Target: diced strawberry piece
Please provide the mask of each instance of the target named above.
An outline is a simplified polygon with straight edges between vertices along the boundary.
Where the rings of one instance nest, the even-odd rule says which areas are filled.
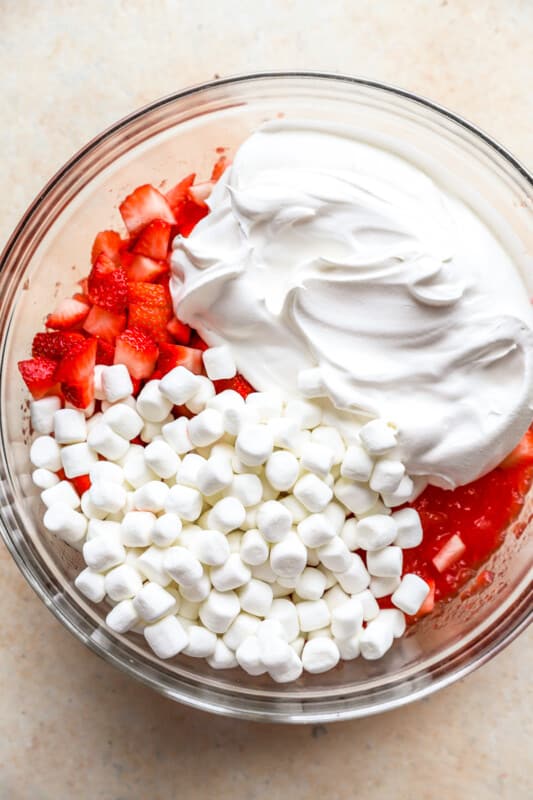
[[[116,266],[106,254],[99,254],[88,278],[88,295],[92,303],[116,314],[121,313],[125,310],[127,299],[127,277],[126,272],[121,266]]]
[[[46,327],[59,330],[66,330],[80,325],[84,320],[89,312],[90,306],[71,298],[64,298],[58,305],[54,311],[47,318],[45,323]]]
[[[141,305],[153,307],[163,306],[165,308],[170,310],[172,308],[171,299],[168,290],[165,286],[159,284],[145,283],[141,282],[135,283],[130,282],[128,285],[128,301],[129,305]]]
[[[32,357],[43,357],[58,361],[68,352],[70,348],[80,341],[84,341],[84,336],[79,333],[68,331],[56,331],[52,332],[47,332],[37,333],[34,338],[32,344]]]
[[[130,235],[134,236],[138,234],[144,226],[156,219],[160,219],[171,224],[175,223],[174,215],[166,198],[153,186],[146,184],[135,189],[118,207]]]
[[[230,379],[224,379],[213,382],[217,393],[227,390],[232,390],[238,392],[244,399],[251,393],[255,391],[249,382],[241,375],[237,374],[236,376]]]
[[[208,214],[209,208],[205,203],[189,197],[175,208],[176,224],[178,231],[182,236],[187,237],[199,221]]]
[[[79,293],[75,293],[72,297],[72,299],[76,300],[89,306],[91,305],[90,301],[87,295],[80,292]]]
[[[197,331],[193,330],[191,336],[189,344],[191,347],[205,351],[209,346],[200,336]]]
[[[187,325],[179,320],[175,316],[167,323],[167,330],[177,343],[184,345],[188,345],[191,335],[191,328]]]
[[[122,258],[122,262],[125,268],[129,282],[149,282],[157,280],[161,276],[166,274],[170,271],[167,261],[156,261],[148,257],[136,254],[123,253]],[[131,257],[128,259],[124,258],[127,256]]]
[[[91,263],[94,265],[99,255],[104,254],[117,266],[120,262],[120,253],[124,243],[120,236],[117,232],[110,230],[106,230],[98,233],[94,241],[91,253]]]
[[[166,193],[166,198],[169,204],[173,209],[187,198],[189,188],[193,185],[196,175],[193,173],[184,178],[179,183]]]
[[[108,342],[113,343],[115,339],[126,327],[126,313],[121,313],[117,314],[107,310],[97,305],[93,305],[84,323],[83,328],[92,336],[102,338]]]
[[[114,356],[114,345],[98,337],[97,341],[96,364],[100,364],[110,366],[113,364]]]
[[[157,364],[157,371],[159,375],[164,375],[176,366],[184,366],[192,372],[196,374],[201,374],[203,370],[202,352],[192,348],[179,345],[161,343],[160,347],[160,352]]]
[[[77,383],[71,383],[65,382],[61,384],[61,390],[65,400],[80,409],[85,409],[91,404],[94,399],[94,379],[92,375],[84,381]]]
[[[199,204],[206,205],[205,201],[210,195],[214,187],[214,183],[212,180],[206,181],[195,184],[190,187],[188,193],[188,197]]]
[[[167,256],[172,227],[168,222],[160,219],[156,219],[146,225],[142,230],[133,248],[135,253],[157,260],[165,259]]]
[[[132,377],[140,380],[150,377],[153,373],[159,350],[153,338],[142,329],[129,328],[117,337],[115,349],[114,363],[117,364],[121,363],[126,365]]]
[[[164,306],[136,304],[129,305],[128,322],[129,327],[134,327],[141,328],[146,331],[153,337],[156,342],[165,342],[169,341],[170,337],[167,330],[167,324],[171,315],[171,310]]]
[[[520,465],[524,465],[533,463],[533,429],[528,430],[519,443],[503,461],[500,466],[505,469]]]
[[[79,496],[83,495],[87,491],[91,488],[91,481],[89,475],[83,475],[70,479],[70,480],[75,489]]]
[[[37,357],[18,362],[18,368],[22,377],[34,399],[40,399],[46,395],[57,383],[56,373],[58,365],[54,360],[42,357]]]
[[[230,164],[228,157],[223,154],[217,161],[214,166],[212,172],[211,177],[211,181],[215,182],[219,180],[222,175]]]
[[[458,534],[453,534],[447,541],[437,554],[432,558],[432,562],[437,570],[441,573],[443,572],[461,558],[466,549],[464,542]]]
[[[57,370],[56,379],[67,384],[85,384],[90,378],[92,379],[96,356],[97,343],[96,339],[85,339],[72,347],[70,351],[62,359]]]

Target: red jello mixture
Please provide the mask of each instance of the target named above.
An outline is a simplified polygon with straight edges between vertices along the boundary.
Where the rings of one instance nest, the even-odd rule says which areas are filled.
[[[35,334],[31,358],[19,363],[20,372],[34,398],[56,393],[79,408],[87,407],[94,399],[93,372],[95,364],[123,363],[128,367],[137,394],[147,379],[161,377],[180,363],[196,373],[202,371],[201,351],[207,347],[198,334],[174,316],[169,290],[171,240],[177,234],[188,236],[198,221],[208,213],[205,198],[228,164],[224,155],[215,164],[210,181],[195,185],[195,175],[188,176],[165,194],[148,185],[138,187],[119,207],[130,237],[125,239],[113,231],[104,231],[96,235],[91,254],[92,268],[88,278],[80,281],[80,291],[60,304],[46,319],[47,332]],[[403,573],[417,573],[430,584],[431,591],[417,617],[430,613],[436,602],[445,600],[457,593],[502,542],[508,526],[519,513],[533,478],[533,431],[529,431],[501,466],[476,481],[450,492],[429,486],[412,505],[420,515],[425,536],[421,545],[404,551]],[[214,382],[217,392],[230,388],[245,396],[254,390],[241,375],[232,379]],[[477,577],[474,589],[490,585],[493,575],[485,569]],[[72,480],[80,494],[90,486],[89,476],[82,476]],[[390,606],[390,597],[379,602],[382,607]]]

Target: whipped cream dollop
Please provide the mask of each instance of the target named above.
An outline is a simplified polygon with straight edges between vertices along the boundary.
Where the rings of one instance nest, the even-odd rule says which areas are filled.
[[[495,467],[517,443],[533,419],[533,317],[527,294],[512,257],[476,212],[409,159],[362,139],[352,130],[322,123],[281,121],[266,124],[244,142],[207,201],[212,212],[197,225],[188,239],[177,237],[174,243],[171,288],[177,314],[212,345],[227,343],[232,349],[238,368],[257,390],[281,389],[296,393],[298,371],[319,366],[327,399],[340,426],[352,427],[379,416],[397,424],[399,454],[410,474],[445,488],[465,484]]]

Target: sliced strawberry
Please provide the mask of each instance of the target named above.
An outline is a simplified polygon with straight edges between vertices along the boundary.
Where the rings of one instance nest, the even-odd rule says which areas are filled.
[[[169,268],[167,261],[156,261],[148,257],[136,254],[123,253],[122,258],[122,263],[125,268],[129,282],[148,282],[155,281],[163,275],[168,274]]]
[[[104,254],[117,266],[120,262],[120,253],[122,248],[125,244],[117,232],[110,230],[104,230],[97,234],[92,247],[91,256],[91,263],[94,265],[99,255]]]
[[[61,390],[65,400],[80,409],[84,409],[91,404],[94,399],[94,379],[92,375],[86,380],[78,383],[71,383],[65,382],[61,384]]]
[[[214,166],[212,172],[211,177],[211,181],[215,182],[219,180],[219,179],[231,163],[227,156],[223,155],[217,160]]]
[[[194,200],[187,199],[176,208],[176,223],[178,231],[182,236],[187,237],[202,218],[206,216],[209,210],[207,205],[198,203]]]
[[[160,351],[157,363],[157,374],[164,375],[176,366],[184,366],[192,372],[196,374],[201,374],[203,370],[202,352],[192,348],[179,345],[162,343],[160,346]]]
[[[97,338],[96,364],[100,364],[109,366],[113,365],[115,346],[101,338]]]
[[[129,233],[133,236],[139,234],[142,228],[155,219],[160,219],[171,224],[175,223],[174,215],[166,198],[153,186],[146,184],[135,189],[118,207]]]
[[[50,332],[36,333],[32,343],[32,357],[43,357],[57,361],[61,359],[69,350],[73,346],[80,341],[84,341],[84,336],[79,333],[68,331],[56,331]]]
[[[142,230],[133,248],[133,252],[157,260],[165,259],[167,256],[172,227],[168,222],[160,219],[156,219],[146,225]]]
[[[166,309],[172,309],[171,299],[168,290],[164,285],[140,282],[137,283],[131,282],[128,285],[128,305],[141,305],[155,307],[162,306]]]
[[[179,320],[175,316],[167,323],[166,329],[177,343],[184,345],[188,345],[191,335],[191,328],[187,325]]]
[[[90,309],[89,305],[71,298],[64,298],[58,305],[54,311],[47,318],[45,323],[46,327],[59,330],[66,330],[80,325],[86,317]]]
[[[39,399],[45,396],[57,383],[56,373],[58,366],[57,362],[42,356],[18,362],[18,368],[22,377],[34,399]]]
[[[85,339],[71,348],[70,352],[63,357],[59,365],[56,376],[57,380],[69,384],[83,384],[92,378],[96,356],[97,343],[96,339]]]
[[[76,491],[80,497],[87,491],[91,488],[91,481],[89,475],[83,475],[70,479],[70,480]]]
[[[167,325],[171,315],[171,310],[164,306],[136,304],[129,305],[128,322],[128,327],[134,327],[141,328],[150,334],[156,342],[167,342],[171,338],[167,330]]]
[[[199,350],[205,351],[209,346],[200,336],[197,331],[193,330],[190,339],[189,346]]]
[[[155,342],[151,336],[141,329],[129,328],[117,337],[115,350],[114,363],[117,364],[121,363],[126,365],[132,377],[140,380],[151,376],[153,372],[158,355],[158,348]]]
[[[115,339],[126,327],[126,313],[117,314],[100,307],[94,304],[84,323],[83,328],[92,336],[102,338],[108,342],[113,343]]]
[[[116,314],[121,313],[125,310],[127,299],[127,277],[126,272],[121,266],[116,266],[106,254],[99,254],[88,278],[88,295],[92,303]]]
[[[196,175],[192,173],[180,181],[180,182],[165,194],[166,198],[169,204],[173,209],[187,198],[189,188],[193,185]]]
[[[516,466],[529,464],[533,463],[533,429],[528,430],[519,443],[503,461],[500,466],[505,469]]]
[[[464,542],[458,534],[453,534],[446,542],[444,545],[432,559],[433,564],[437,570],[441,573],[443,572],[460,559],[466,549]]]
[[[230,379],[225,379],[214,381],[215,390],[218,394],[225,390],[232,390],[238,392],[244,399],[251,393],[255,391],[249,382],[241,375],[237,374],[236,376]]]

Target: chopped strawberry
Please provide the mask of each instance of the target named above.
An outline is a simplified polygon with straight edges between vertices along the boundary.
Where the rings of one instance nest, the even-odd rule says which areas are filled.
[[[151,336],[141,329],[129,328],[117,337],[115,350],[114,363],[116,364],[121,363],[126,365],[132,377],[140,380],[151,376],[153,372],[158,355],[159,350],[155,342]]]
[[[168,222],[160,219],[156,219],[146,225],[142,230],[133,248],[133,252],[157,260],[165,259],[167,256],[172,227]]]
[[[466,548],[464,542],[458,534],[453,534],[438,552],[432,559],[433,564],[440,574],[461,558]]]
[[[197,331],[193,330],[191,336],[189,344],[191,347],[205,351],[209,346],[200,336]]]
[[[117,314],[107,310],[97,305],[93,305],[84,323],[83,327],[91,336],[100,337],[108,342],[113,343],[115,339],[126,327],[126,313],[121,313]]]
[[[135,189],[120,205],[119,210],[130,235],[134,236],[140,233],[141,229],[149,223],[156,219],[160,219],[171,224],[175,223],[174,215],[166,197],[152,186],[147,184]]]
[[[88,294],[92,303],[116,314],[122,313],[125,309],[127,301],[127,277],[126,272],[121,266],[116,266],[110,258],[104,254],[99,254],[88,278]]]
[[[138,282],[130,282],[128,285],[128,301],[129,305],[141,305],[153,307],[162,306],[166,309],[170,310],[172,308],[170,296],[168,290],[165,286],[157,284]]]
[[[205,201],[210,195],[213,189],[214,183],[211,179],[210,181],[206,181],[195,184],[190,187],[188,193],[188,197],[196,202],[196,203],[206,205]]]
[[[46,327],[59,330],[66,330],[80,325],[84,320],[89,312],[90,306],[71,298],[64,298],[58,305],[54,311],[47,318],[45,323]]]
[[[129,327],[134,327],[141,328],[149,333],[156,342],[169,342],[170,336],[167,330],[167,324],[171,315],[171,310],[164,306],[137,304],[129,305],[128,322]],[[152,284],[146,284],[148,287]]]
[[[179,320],[175,317],[173,317],[166,326],[167,330],[177,343],[184,345],[188,345],[191,335],[191,328],[187,325]]]
[[[99,255],[104,254],[117,266],[120,262],[120,252],[125,244],[117,232],[110,230],[105,230],[97,234],[92,247],[91,256],[91,263],[94,265]]]
[[[92,375],[86,381],[77,383],[61,383],[61,390],[66,401],[78,408],[85,409],[91,404],[94,399],[94,379]]]
[[[178,231],[182,236],[187,237],[199,221],[208,214],[209,208],[203,201],[188,196],[183,202],[178,205],[175,209],[176,224]]]
[[[162,343],[160,346],[160,352],[157,364],[157,373],[162,376],[177,366],[184,366],[192,372],[196,374],[201,374],[203,370],[203,364],[201,351],[188,347],[180,345]]]
[[[168,202],[172,209],[173,209],[181,203],[187,198],[189,188],[191,187],[194,182],[196,175],[193,173],[183,179],[165,195]]]
[[[87,491],[91,488],[91,481],[89,475],[83,475],[70,479],[70,480],[75,489],[79,496],[83,495]]]
[[[505,469],[512,467],[533,463],[533,429],[528,430],[519,443],[503,461],[500,466]]]
[[[162,275],[169,273],[169,267],[167,261],[156,261],[145,256],[132,253],[123,253],[122,258],[122,263],[125,268],[129,282],[149,282],[157,280]]]
[[[214,381],[215,389],[218,394],[225,390],[232,390],[238,392],[244,399],[251,393],[255,391],[246,379],[242,375],[238,374],[236,376],[230,379],[225,379]]]
[[[114,355],[114,345],[98,337],[97,341],[96,364],[100,364],[108,366],[113,365]]]
[[[69,350],[74,345],[80,341],[84,341],[83,335],[79,333],[67,331],[55,331],[38,333],[34,337],[32,344],[32,357],[43,357],[57,361],[61,359]]]
[[[72,300],[73,299],[90,306],[91,304],[89,299],[87,295],[80,292],[76,293],[72,296]]]
[[[56,376],[57,380],[69,384],[84,384],[92,376],[96,358],[97,342],[95,338],[90,339],[85,339],[73,346],[67,354],[62,359],[59,365]]]
[[[58,365],[55,361],[42,356],[18,362],[18,368],[22,377],[34,399],[39,399],[45,396],[57,383],[56,373]]]
[[[222,175],[230,164],[228,157],[223,154],[217,161],[214,166],[212,172],[211,177],[211,181],[215,182],[219,180]]]

